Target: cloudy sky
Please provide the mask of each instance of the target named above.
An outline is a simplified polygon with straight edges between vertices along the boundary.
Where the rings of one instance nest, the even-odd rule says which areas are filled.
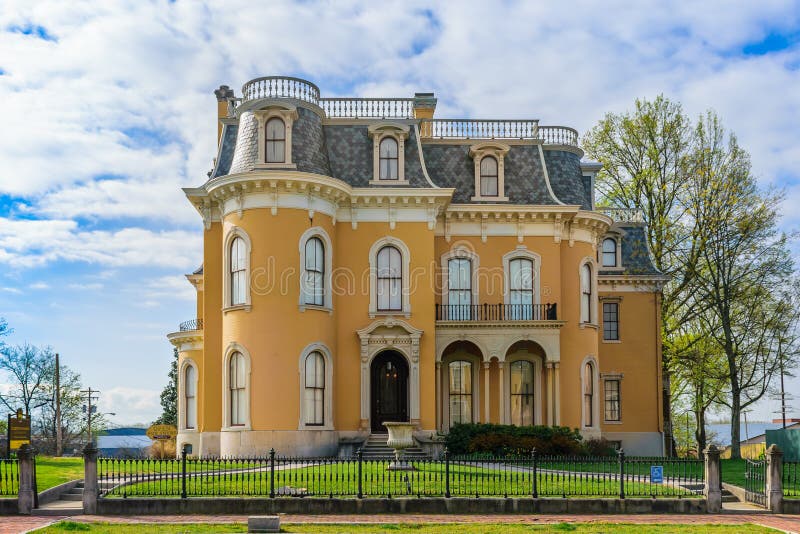
[[[149,422],[159,413],[158,395],[165,379],[172,348],[164,336],[193,315],[192,288],[181,276],[201,264],[201,222],[179,188],[202,184],[216,152],[216,103],[212,91],[222,83],[237,88],[253,77],[278,74],[299,76],[317,82],[325,96],[411,96],[416,91],[436,91],[439,116],[487,118],[539,118],[543,124],[564,124],[585,131],[607,112],[629,110],[635,98],[663,94],[681,101],[692,116],[713,107],[749,150],[760,182],[785,188],[784,228],[798,228],[800,217],[800,1],[735,2],[477,2],[215,2],[103,2],[4,0],[0,19],[0,313],[16,329],[11,341],[53,345],[66,364],[81,372],[86,384],[101,390],[101,409],[116,412],[115,423]],[[751,417],[768,418],[776,407],[763,405]]]

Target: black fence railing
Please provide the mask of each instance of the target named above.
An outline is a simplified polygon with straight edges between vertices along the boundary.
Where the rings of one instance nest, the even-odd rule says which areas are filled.
[[[476,321],[480,322],[503,321],[546,321],[558,319],[556,303],[548,303],[544,304],[436,304],[436,321]]]
[[[349,458],[301,458],[277,456],[273,450],[269,456],[257,458],[185,458],[166,460],[138,460],[103,458],[98,459],[98,481],[102,497],[173,497],[236,496],[358,498],[381,497],[592,497],[699,497],[703,490],[703,464],[700,460],[633,457],[563,457],[531,455],[516,457],[463,457],[446,454],[440,459],[408,459],[407,463],[413,470],[391,470],[393,458],[363,458],[361,453]],[[651,479],[651,469],[657,465],[663,477],[659,480]]]
[[[190,331],[199,330],[203,330],[203,318],[197,318],[180,323],[179,327],[179,331],[183,332]]]
[[[782,484],[784,497],[791,498],[800,498],[800,462],[796,461],[785,461],[783,464],[783,469]]]
[[[13,459],[0,459],[0,495],[5,496],[15,496],[18,494],[19,484],[19,479],[18,460],[11,458]]]
[[[766,473],[767,465],[766,460],[753,461],[749,459],[745,459],[745,501],[753,503],[762,506],[766,506]]]

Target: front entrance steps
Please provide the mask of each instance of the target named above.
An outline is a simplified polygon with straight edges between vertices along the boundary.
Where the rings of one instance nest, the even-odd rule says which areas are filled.
[[[362,449],[364,459],[382,459],[394,457],[394,450],[387,446],[388,434],[372,433],[365,443]],[[418,459],[426,459],[430,457],[418,446],[414,446],[405,450],[405,457],[411,460]]]
[[[83,498],[84,484],[81,480],[75,487],[66,491],[60,495],[58,500],[43,505],[31,511],[33,516],[71,516],[83,514]]]

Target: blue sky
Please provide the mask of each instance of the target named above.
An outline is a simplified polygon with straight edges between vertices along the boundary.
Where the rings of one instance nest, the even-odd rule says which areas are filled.
[[[101,409],[116,412],[115,423],[145,422],[154,418],[172,350],[164,335],[195,314],[191,288],[182,276],[200,265],[202,224],[179,188],[201,184],[212,165],[216,139],[214,89],[224,83],[237,89],[250,78],[273,74],[296,75],[317,82],[325,96],[410,96],[416,91],[436,91],[439,116],[495,118],[519,117],[572,126],[584,132],[607,112],[629,109],[635,98],[663,94],[680,101],[693,117],[713,107],[752,155],[754,171],[763,185],[786,189],[782,223],[786,231],[798,228],[800,213],[800,2],[526,2],[235,2],[37,2],[6,0],[0,13],[0,85],[4,124],[0,131],[0,314],[16,329],[11,341],[53,345],[66,364],[82,373],[85,383],[101,390]],[[768,418],[775,407],[763,402],[751,417]]]

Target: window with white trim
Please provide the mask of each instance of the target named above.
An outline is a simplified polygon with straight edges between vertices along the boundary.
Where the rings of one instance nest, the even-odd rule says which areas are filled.
[[[229,359],[229,408],[230,426],[243,426],[246,421],[247,400],[246,397],[246,370],[245,359],[242,353],[237,351],[232,354]]]
[[[230,279],[230,305],[246,305],[248,284],[247,277],[247,247],[243,238],[239,237],[235,237],[230,244],[229,255],[230,267],[229,265]]]
[[[534,424],[534,364],[526,360],[518,360],[512,362],[510,366],[511,424],[519,426],[528,426]]]
[[[620,400],[620,381],[618,378],[610,379],[604,379],[604,389],[605,419],[606,421],[617,422],[621,421]]]
[[[377,254],[377,288],[376,286],[377,308],[378,311],[402,311],[402,278],[403,274],[402,261],[402,256],[399,250],[390,244],[381,248]]]
[[[303,283],[303,300],[304,304],[323,306],[325,305],[325,249],[322,240],[318,237],[312,237],[306,241],[305,245]]]
[[[583,427],[594,427],[594,409],[593,411],[595,390],[594,378],[595,374],[594,369],[594,365],[591,361],[584,364],[583,373]]]
[[[292,161],[292,126],[299,116],[297,109],[294,105],[274,104],[253,112],[258,126],[258,150],[256,168],[297,168]]]
[[[184,398],[184,429],[195,429],[197,424],[197,401],[196,397],[197,379],[197,371],[193,365],[187,365],[184,370],[183,382]]]
[[[480,196],[487,197],[496,197],[499,195],[498,190],[498,160],[493,156],[485,156],[481,159],[480,166]]]
[[[469,153],[474,162],[474,196],[470,199],[474,201],[504,202],[509,200],[505,193],[504,182],[504,158],[511,148],[506,144],[489,141],[470,146]]]
[[[306,356],[305,365],[305,377],[304,420],[306,425],[313,426],[320,426],[324,425],[325,402],[325,361],[323,356],[319,351],[314,351]]]
[[[267,120],[265,127],[265,138],[266,142],[265,149],[265,163],[281,163],[285,162],[286,142],[286,126],[284,120],[278,117],[274,117]]]
[[[533,317],[534,292],[534,269],[533,260],[526,258],[515,258],[509,261],[509,308],[508,313],[511,319],[519,320],[530,319]]]
[[[580,273],[580,319],[581,323],[592,323],[592,269],[590,264],[586,263],[581,266]]]
[[[620,339],[619,334],[619,302],[603,302],[602,306],[603,310],[603,340],[608,341],[617,341]]]
[[[603,267],[617,267],[617,240],[613,238],[607,237],[602,241],[602,256],[601,261]]]
[[[373,140],[373,176],[369,183],[373,185],[393,186],[407,184],[404,170],[405,164],[404,160],[405,144],[410,132],[410,127],[404,124],[388,122],[379,122],[368,126],[368,134]]]
[[[456,360],[448,364],[449,390],[449,406],[450,426],[460,423],[469,423],[473,422],[472,409],[473,400],[472,395],[472,375],[472,363],[464,360]]]
[[[468,320],[470,316],[472,300],[472,263],[470,259],[454,257],[448,260],[448,311],[447,318],[450,320]]]
[[[398,142],[394,137],[386,136],[380,141],[379,148],[379,180],[399,180],[399,175],[398,171],[399,163],[399,155]]]

